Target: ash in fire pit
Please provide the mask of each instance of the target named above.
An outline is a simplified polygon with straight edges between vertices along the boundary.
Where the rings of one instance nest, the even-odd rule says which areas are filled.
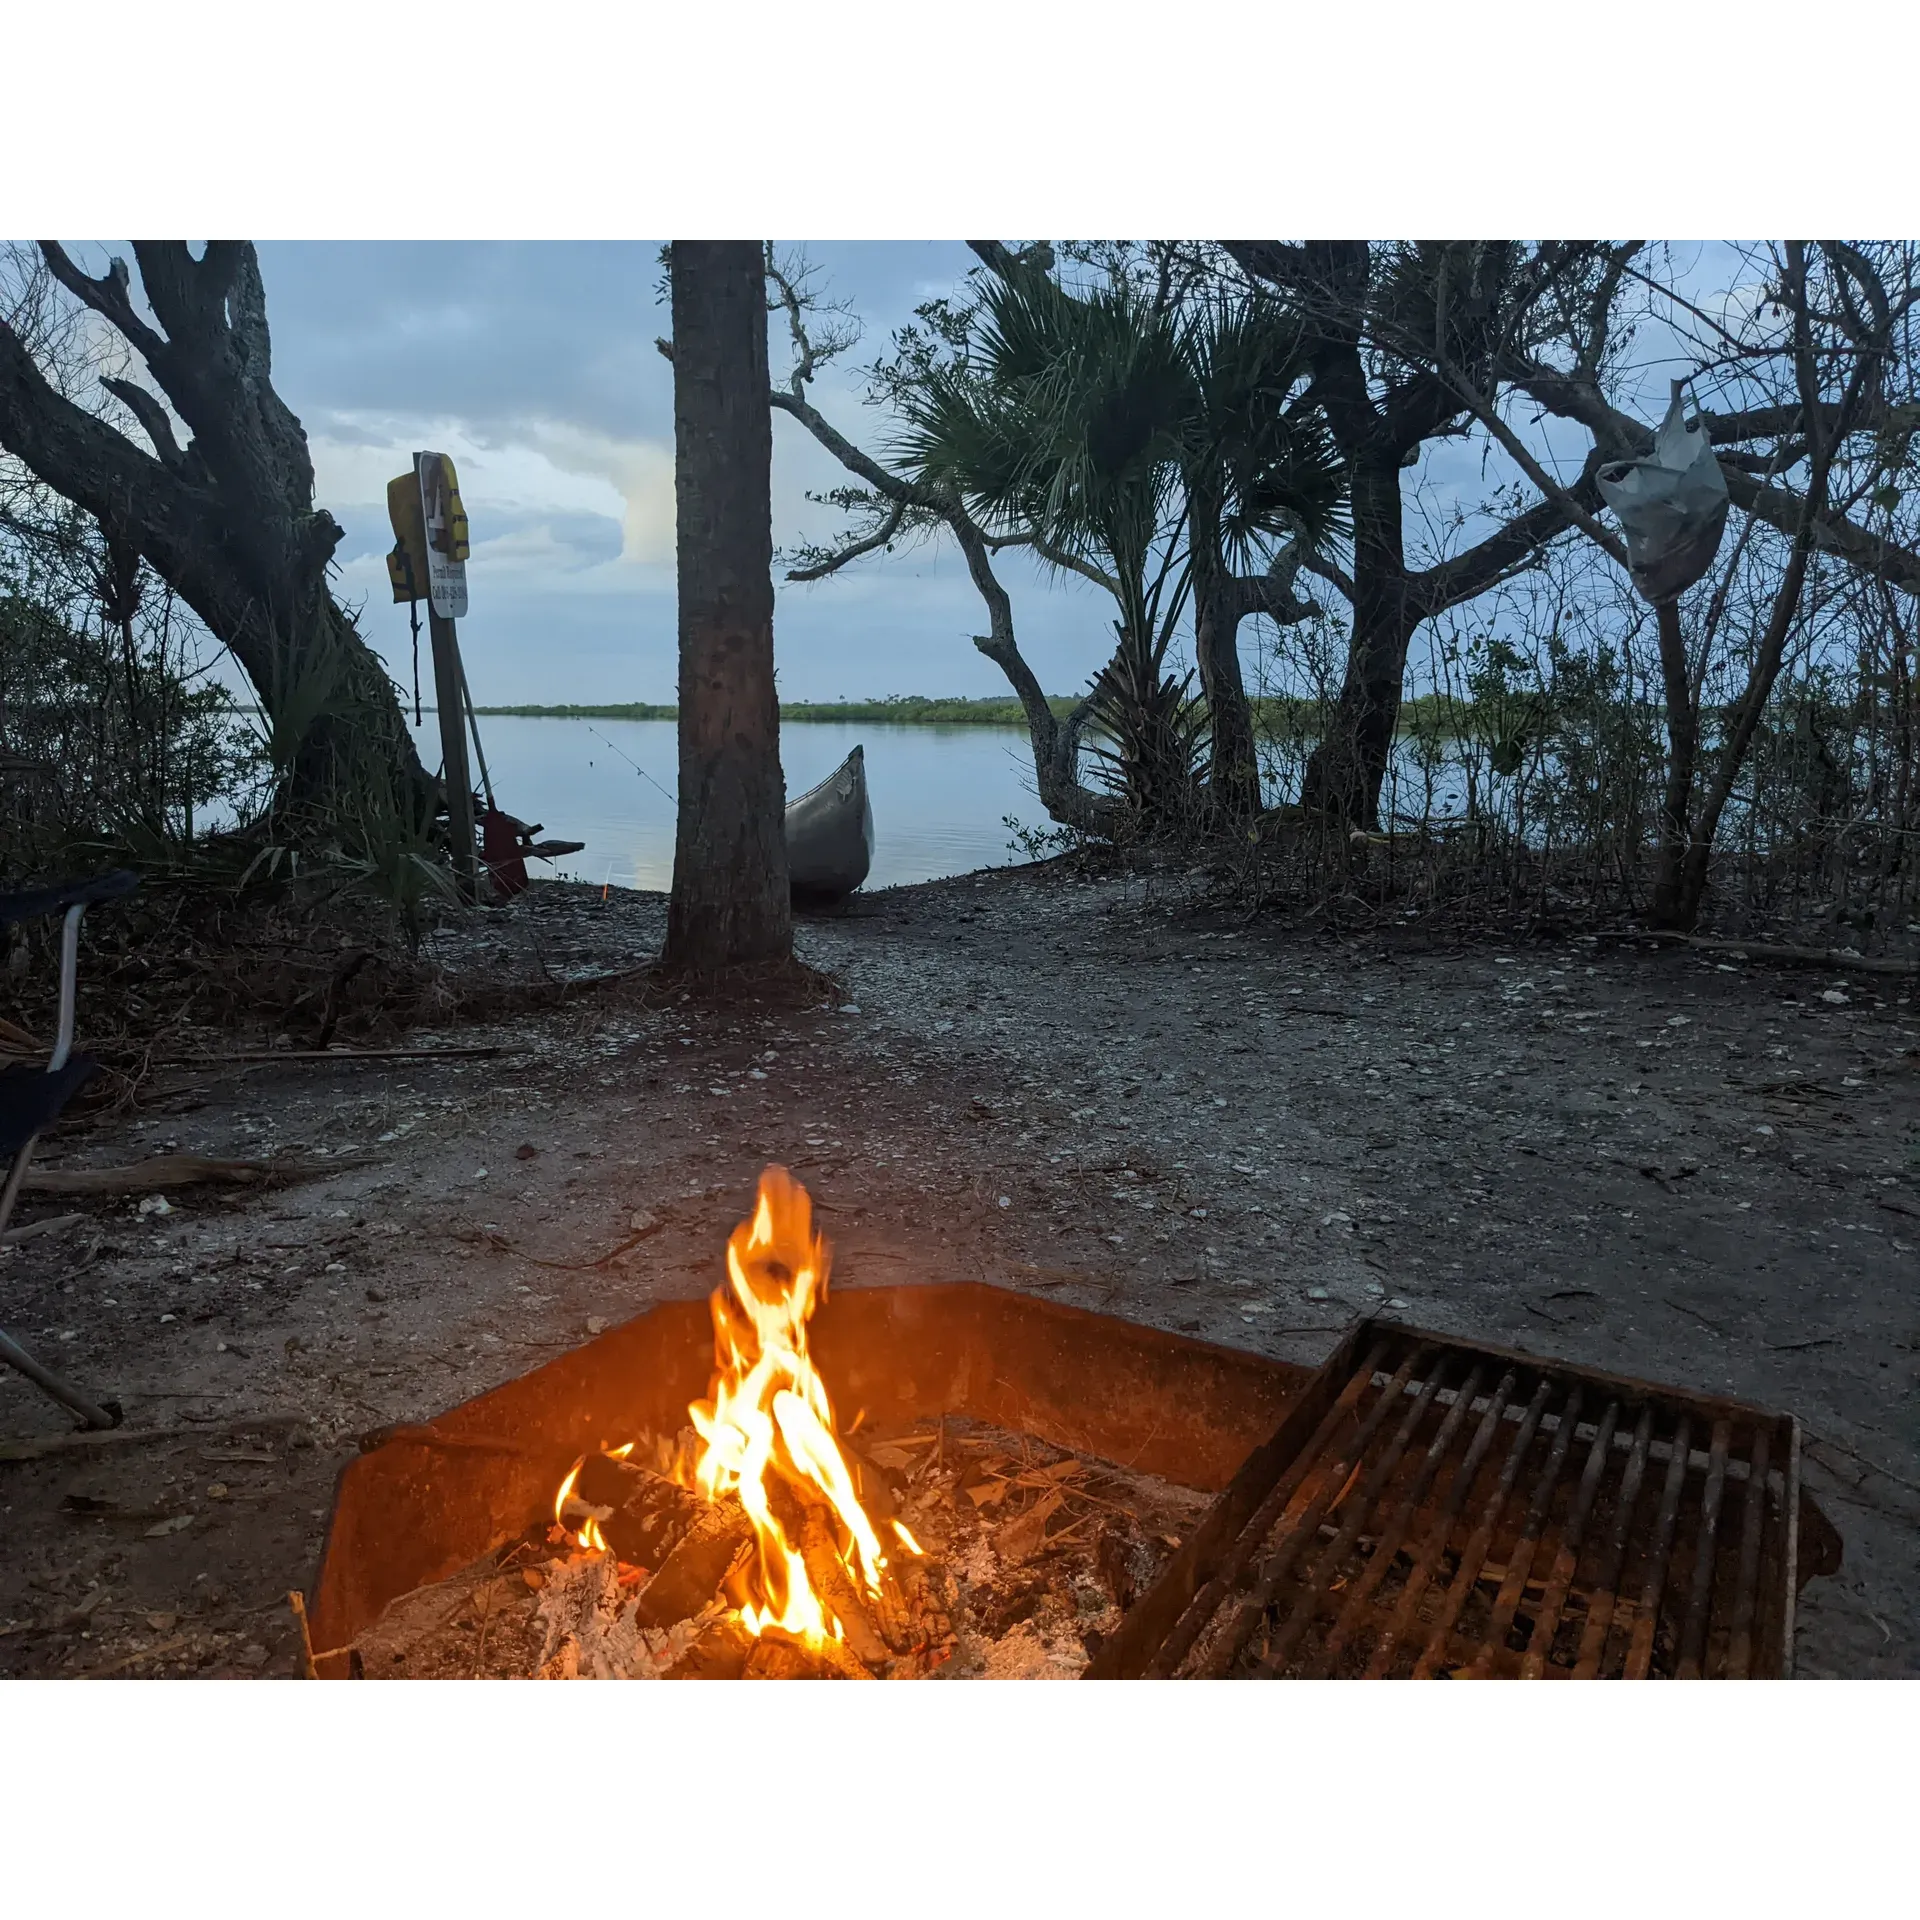
[[[556,1490],[553,1521],[451,1579],[400,1597],[354,1645],[359,1670],[371,1677],[919,1677],[936,1673],[1073,1677],[1081,1671],[1206,1506],[1204,1495],[979,1422],[951,1418],[891,1432],[859,1428],[843,1438],[808,1350],[807,1323],[826,1290],[829,1257],[803,1190],[777,1167],[763,1175],[757,1210],[728,1241],[728,1282],[711,1299],[717,1363],[708,1397],[689,1406],[690,1427],[674,1437],[646,1436],[577,1461]]]
[[[550,1525],[445,1581],[398,1598],[355,1648],[366,1678],[1076,1677],[1206,1508],[1208,1496],[971,1420],[951,1419],[893,1434],[866,1432],[840,1442],[870,1514],[906,1525],[923,1552],[903,1558],[884,1604],[865,1603],[825,1525],[797,1527],[816,1586],[830,1594],[838,1635],[798,1635],[774,1626],[752,1634],[739,1599],[751,1578],[756,1549],[744,1508],[731,1498],[707,1505],[665,1475],[603,1454],[582,1465],[562,1502],[573,1529]]]

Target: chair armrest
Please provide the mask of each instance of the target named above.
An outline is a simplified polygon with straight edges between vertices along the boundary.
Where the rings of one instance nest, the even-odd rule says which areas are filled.
[[[128,870],[116,870],[94,878],[60,883],[50,887],[0,895],[0,925],[64,912],[74,906],[88,906],[123,897],[135,891],[140,884],[138,875]]]

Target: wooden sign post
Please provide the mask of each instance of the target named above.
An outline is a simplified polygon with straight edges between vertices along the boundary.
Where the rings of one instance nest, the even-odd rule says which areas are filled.
[[[429,602],[429,627],[452,866],[464,898],[477,896],[476,839],[471,772],[467,752],[465,679],[458,648],[456,620],[467,612],[465,563],[468,553],[468,525],[451,460],[439,453],[421,452],[415,454],[414,473],[389,483],[389,510],[398,543],[388,561],[396,601]]]
[[[455,875],[463,893],[470,898],[476,893],[476,833],[471,776],[468,758],[461,669],[454,621],[430,609],[429,626],[450,840]]]

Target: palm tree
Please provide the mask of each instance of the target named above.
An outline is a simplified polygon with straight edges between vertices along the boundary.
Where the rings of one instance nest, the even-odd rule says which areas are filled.
[[[1299,399],[1298,335],[1271,299],[1214,300],[1188,310],[1158,300],[1123,279],[1077,297],[1044,272],[1023,269],[991,287],[962,361],[930,375],[906,401],[900,459],[921,482],[953,490],[997,538],[1030,542],[1045,561],[1099,582],[1117,601],[1116,649],[1094,682],[1094,722],[1108,740],[1109,778],[1147,832],[1173,827],[1197,809],[1203,748],[1212,726],[1212,797],[1235,810],[1259,805],[1250,719],[1234,647],[1240,618],[1261,608],[1256,586],[1234,570],[1287,534],[1312,542],[1334,527],[1340,474],[1311,410]],[[1204,706],[1168,665],[1171,643],[1191,595],[1197,607]]]

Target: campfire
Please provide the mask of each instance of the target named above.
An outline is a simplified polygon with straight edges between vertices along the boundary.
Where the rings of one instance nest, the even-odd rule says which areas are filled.
[[[677,1427],[655,1420],[574,1458],[552,1487],[546,1518],[453,1576],[401,1593],[351,1645],[356,1671],[373,1676],[910,1678],[956,1671],[1076,1675],[1206,1506],[1205,1493],[967,1413],[876,1420],[859,1404],[843,1428],[809,1335],[828,1294],[831,1257],[804,1187],[778,1166],[763,1173],[753,1209],[726,1242],[726,1277],[707,1302],[714,1360],[705,1395],[679,1402]]]
[[[830,1396],[808,1349],[808,1324],[827,1293],[831,1248],[813,1226],[810,1196],[782,1167],[763,1173],[754,1214],[732,1232],[726,1250],[728,1281],[711,1296],[717,1370],[708,1397],[689,1406],[690,1429],[650,1467],[637,1460],[634,1441],[576,1461],[560,1485],[554,1515],[578,1555],[623,1558],[613,1536],[671,1559],[691,1542],[699,1565],[734,1547],[723,1582],[732,1605],[725,1627],[753,1641],[772,1639],[829,1666],[844,1667],[853,1651],[883,1661],[928,1649],[907,1630],[906,1595],[882,1538],[883,1524],[897,1553],[924,1558],[914,1534],[893,1514],[878,1522],[863,1503],[861,1483],[878,1484],[870,1467],[864,1474],[839,1441]],[[635,1596],[635,1612],[660,1616],[660,1595],[644,1608],[645,1590]],[[653,1578],[640,1567],[622,1571],[623,1582]],[[879,1622],[895,1629],[891,1645]]]

